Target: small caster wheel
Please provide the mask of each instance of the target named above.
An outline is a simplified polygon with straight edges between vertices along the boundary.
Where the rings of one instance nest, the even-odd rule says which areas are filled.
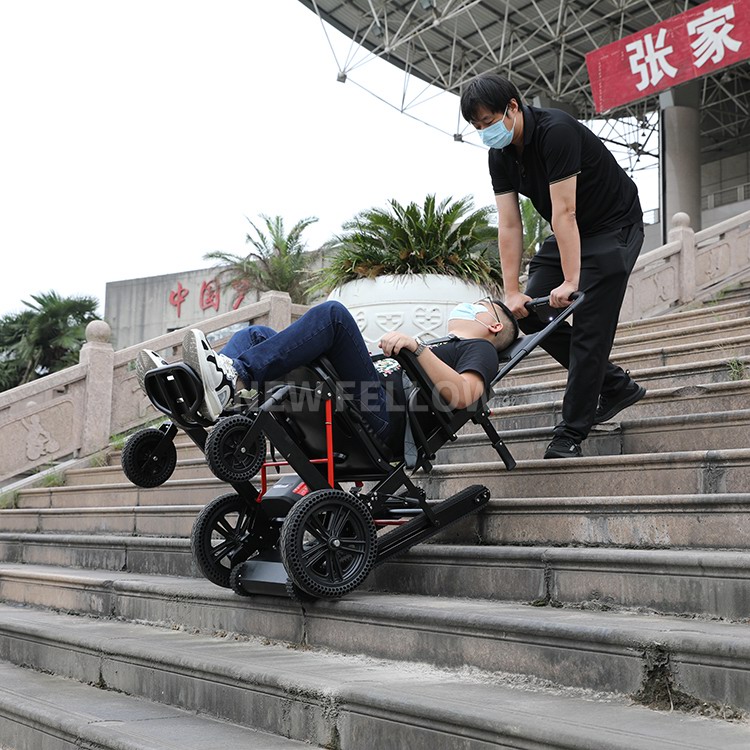
[[[249,449],[243,453],[236,452],[254,421],[243,415],[235,415],[219,421],[211,431],[205,443],[205,455],[209,467],[216,477],[228,483],[248,481],[254,477],[260,469],[266,456],[266,440],[261,432]]]
[[[151,488],[161,485],[170,478],[175,468],[177,460],[176,449],[171,439],[166,437],[164,432],[155,428],[147,428],[132,435],[124,445],[121,456],[121,463],[123,471],[128,479],[134,484],[143,488]]]

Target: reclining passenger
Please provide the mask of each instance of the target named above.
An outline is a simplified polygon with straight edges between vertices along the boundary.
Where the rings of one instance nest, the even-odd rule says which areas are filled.
[[[349,395],[375,433],[385,442],[401,425],[393,400],[387,397],[392,393],[396,406],[403,403],[400,365],[393,359],[372,360],[356,322],[347,309],[338,301],[326,301],[311,308],[301,317],[279,333],[266,326],[252,325],[235,333],[219,354],[213,350],[201,330],[189,329],[183,340],[184,361],[196,372],[204,386],[204,398],[199,411],[204,419],[215,422],[240,390],[276,380],[298,367],[308,365],[321,356],[326,356],[350,391]],[[461,303],[450,312],[448,322],[449,340],[434,345],[397,331],[385,333],[378,344],[384,355],[390,357],[404,349],[414,352],[420,364],[445,401],[456,409],[465,408],[479,399],[489,386],[498,369],[497,352],[511,344],[518,335],[518,324],[502,302],[488,298],[475,303]],[[167,363],[154,351],[142,350],[137,357],[136,370],[142,388],[146,371]]]

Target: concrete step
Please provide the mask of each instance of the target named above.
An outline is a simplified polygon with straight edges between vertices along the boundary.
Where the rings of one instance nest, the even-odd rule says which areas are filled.
[[[713,377],[713,380],[746,379],[747,375],[747,361],[750,354],[750,336],[721,339],[708,343],[667,346],[624,352],[619,356],[611,358],[614,363],[633,373],[652,370],[656,368],[669,368],[673,370],[681,365],[687,365],[686,370],[723,369],[723,377]],[[516,366],[503,380],[506,386],[511,386],[557,380],[565,369],[543,352],[538,357],[530,358]],[[740,371],[738,363],[744,365],[744,370]]]
[[[750,494],[710,494],[571,496],[509,497],[491,501],[481,512],[445,533],[443,540],[451,543],[499,545],[605,546],[647,549],[652,548],[750,549]]]
[[[750,378],[750,356],[737,358],[738,366],[730,365],[726,359],[716,360],[663,367],[636,369],[630,371],[633,378],[650,390],[666,388],[691,387],[704,387],[712,383],[747,382]],[[522,363],[496,384],[492,406],[509,406],[561,399],[566,385],[566,371],[557,364],[551,365],[553,371],[551,377],[527,378]]]
[[[575,605],[591,609],[609,609],[617,607],[642,608],[663,613],[698,614],[737,620],[750,617],[750,554],[749,550],[580,548],[572,547],[422,544],[374,570],[361,590],[440,596]],[[138,574],[203,577],[194,564],[187,539],[120,537],[109,535],[1,534],[0,539],[0,564],[49,566]]]
[[[530,602],[538,605],[569,606],[605,611],[624,607],[670,614],[699,615],[739,620],[750,618],[750,552],[695,549],[644,550],[611,548],[488,546],[426,544],[419,545],[376,569],[367,580],[364,590],[420,595]]]
[[[714,412],[723,412],[746,409],[750,401],[750,380],[742,380],[698,385],[681,385],[664,388],[649,388],[643,399],[616,416],[612,423],[652,417],[665,417]],[[558,397],[552,400],[493,407],[493,422],[501,432],[538,427],[553,426],[560,421],[562,414],[562,387]],[[470,424],[462,431],[468,433],[482,428]]]
[[[680,345],[693,345],[706,344],[718,339],[747,337],[750,333],[750,317],[744,316],[731,320],[716,321],[711,320],[696,325],[674,329],[670,328],[659,328],[658,330],[618,332],[612,352],[612,357],[615,361],[625,353],[651,349],[658,347]]]
[[[28,533],[114,534],[143,536],[188,537],[195,518],[205,504],[224,492],[206,493],[201,503],[193,505],[169,505],[97,507],[39,508],[0,510],[0,528],[7,532]]]
[[[239,597],[223,590],[202,591],[198,581],[128,575],[114,582],[112,572],[64,574],[53,586],[54,573],[23,565],[15,574],[2,565],[2,598],[64,610],[180,628],[232,632],[380,659],[422,663],[445,669],[473,669],[524,675],[570,687],[635,695],[641,688],[653,688],[652,661],[662,661],[671,690],[692,704],[709,703],[745,710],[750,706],[750,625],[619,612],[599,612],[475,600],[356,592],[340,602],[319,601],[302,609],[292,601],[276,597]],[[183,696],[189,689],[184,678],[205,684],[216,665],[217,643],[208,643],[197,660],[191,659],[191,637],[171,630],[128,635],[128,630],[143,627],[102,621],[73,622],[68,625],[49,613],[0,607],[0,658],[88,681],[102,679],[109,687],[152,700]],[[246,684],[270,675],[278,688],[279,662],[240,650],[227,666]],[[214,682],[212,696],[203,696],[198,707],[212,714],[222,699],[220,686]],[[325,653],[320,663],[334,681],[343,681],[333,654]],[[254,719],[246,723],[264,731],[279,731]],[[65,586],[66,580],[85,578],[86,586]],[[66,673],[61,672],[60,661],[73,662]],[[294,669],[298,678],[306,673],[297,662]],[[317,731],[307,735],[316,742]]]
[[[197,715],[193,712],[87,685],[77,681],[14,666],[8,663],[0,663],[0,740],[2,747],[15,750],[73,750],[84,747],[93,750],[204,750],[208,747],[229,747],[259,750],[299,750],[310,748],[309,744],[257,731],[247,727]]]
[[[184,432],[178,431],[174,441],[178,456],[178,461],[193,459],[200,459],[203,455],[202,451],[186,436]],[[121,462],[122,450],[118,449],[112,449],[108,456],[108,462],[110,466],[121,467]]]
[[[749,446],[750,424],[750,409],[736,411],[649,418],[608,423],[594,427],[582,447],[585,456],[601,456],[702,450],[709,447],[713,450],[743,448]],[[456,441],[447,443],[438,453],[438,463],[463,463],[471,461],[485,461],[489,463],[500,460],[484,432],[474,431],[460,435]],[[552,437],[554,423],[550,422],[547,426],[520,430],[504,430],[502,436],[516,460],[540,458]]]
[[[746,301],[750,295],[750,285],[745,282],[733,287],[729,287],[722,290],[716,296],[715,303],[722,306],[730,304],[739,300]]]
[[[11,661],[97,685],[124,696],[134,696],[214,717],[314,745],[348,750],[398,748],[413,750],[478,750],[491,747],[587,750],[739,749],[747,747],[748,725],[672,712],[650,710],[621,697],[550,688],[539,681],[520,681],[504,675],[439,669],[422,664],[409,665],[382,660],[295,649],[256,640],[236,640],[231,637],[212,637],[115,621],[90,621],[49,613],[0,607],[0,640]],[[237,747],[273,750],[274,745],[255,744],[256,734]]]
[[[142,574],[153,574],[200,577],[200,573],[193,562],[189,539],[185,537],[158,537],[128,536],[109,534],[92,534],[18,533],[0,532],[0,562],[116,571],[120,572],[127,571]]]
[[[435,466],[429,475],[417,474],[429,498],[445,498],[474,482],[489,487],[492,498],[513,497],[519,498],[600,496],[619,497],[632,495],[667,496],[681,494],[744,493],[750,485],[750,449],[634,454],[615,456],[598,456],[567,459],[519,461],[516,470],[506,471],[500,461],[490,466],[482,462]]]
[[[129,507],[133,506],[203,504],[217,495],[231,490],[229,486],[212,476],[209,471],[209,478],[186,480],[170,480],[160,487],[144,489],[131,484],[126,479],[122,482],[105,485],[92,484],[88,485],[25,489],[19,492],[16,505],[20,509],[46,508]]]
[[[450,465],[436,465],[432,473],[424,478],[430,498],[445,498],[471,483],[485,483],[496,497],[507,495],[522,497],[529,493],[546,496],[556,493],[561,496],[612,494],[655,494],[721,492],[743,492],[750,484],[750,449],[721,450],[636,454],[621,456],[597,456],[549,461],[537,460],[521,461],[514,472],[506,472],[500,463],[475,462]],[[186,481],[172,479],[159,488],[143,489],[127,484],[96,486],[38,488],[20,491],[16,506],[21,510],[48,508],[127,508],[156,505],[201,505],[232,488],[216,479]]]
[[[743,503],[750,476],[750,449],[587,457],[575,459],[519,461],[516,469],[508,473],[499,461],[435,466],[431,474],[414,477],[432,499],[444,498],[475,482],[488,486],[494,499],[514,498],[511,511],[522,511],[529,529],[542,530],[542,536],[528,537],[529,531],[515,539],[502,538],[498,543],[607,544],[622,546],[656,546],[745,547],[746,542],[735,539],[737,529],[746,527],[735,506]],[[187,536],[199,508],[217,496],[231,490],[225,485],[209,484],[202,488],[201,501],[191,505],[107,506],[32,508],[0,511],[4,530],[11,532],[106,533],[158,536]],[[492,515],[492,506],[478,518],[467,519],[451,530],[450,534],[473,534],[479,519]],[[554,517],[559,530],[545,526],[528,508],[542,502],[537,513]],[[683,509],[678,498],[686,497],[690,510]],[[579,514],[577,523],[559,517]],[[545,498],[553,498],[552,507],[544,506]],[[623,521],[629,532],[621,539]],[[728,502],[732,509],[724,509],[722,502]],[[677,519],[668,516],[681,513]]]
[[[68,470],[65,475],[65,487],[95,486],[118,484],[129,481],[118,463],[105,466]],[[171,478],[177,480],[207,479],[213,476],[207,466],[203,455],[196,446],[197,456],[190,458],[178,458],[177,464]],[[179,457],[182,452],[178,452]]]
[[[617,336],[644,333],[658,331],[674,331],[708,322],[713,322],[719,324],[723,321],[750,316],[750,299],[743,298],[732,301],[710,302],[691,309],[687,309],[650,318],[646,318],[634,321],[622,321],[618,326]]]

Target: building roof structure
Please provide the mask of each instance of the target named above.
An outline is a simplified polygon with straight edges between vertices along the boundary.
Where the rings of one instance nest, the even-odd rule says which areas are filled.
[[[404,70],[406,78],[415,78],[443,90],[459,94],[464,83],[479,73],[493,71],[510,76],[527,100],[568,109],[583,121],[605,120],[598,135],[629,150],[632,157],[658,154],[658,94],[601,115],[596,115],[585,57],[590,52],[701,4],[692,0],[677,3],[670,0],[299,0],[323,20],[346,35],[371,56],[381,58]],[[748,149],[750,110],[750,63],[745,62],[700,78],[701,148],[703,161]],[[339,63],[338,79],[343,81],[362,60],[354,54]],[[406,113],[415,101],[403,95],[400,109]],[[723,152],[712,157],[710,151]]]

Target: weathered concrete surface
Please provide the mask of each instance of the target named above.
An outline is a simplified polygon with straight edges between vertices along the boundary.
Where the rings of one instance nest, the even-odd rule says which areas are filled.
[[[462,675],[416,665],[411,667],[391,662],[288,649],[270,644],[200,636],[118,622],[84,621],[73,623],[58,615],[17,611],[3,614],[3,643],[11,626],[28,636],[17,643],[11,658],[31,665],[52,664],[57,672],[115,690],[189,710],[197,708],[206,715],[325,746],[345,749],[405,747],[428,750],[478,749],[491,747],[604,749],[713,748],[743,749],[749,735],[747,726],[705,721],[678,714],[665,714],[634,706],[612,694],[601,700],[584,700],[577,694],[540,688],[536,691],[514,689],[481,673]],[[157,707],[146,703],[145,710],[158,711]]]
[[[321,601],[301,609],[291,601],[274,597],[253,597],[251,602],[189,582],[128,576],[119,579],[96,572],[60,575],[25,566],[21,571],[5,565],[0,570],[0,596],[7,601],[41,605],[72,612],[222,632],[231,631],[381,658],[423,662],[446,668],[474,667],[494,671],[530,675],[564,685],[633,694],[642,682],[642,653],[657,646],[668,651],[679,678],[677,686],[696,698],[750,709],[750,630],[744,625],[643,615],[528,606],[487,600],[457,600],[441,597],[356,593],[338,603]],[[13,660],[12,651],[23,648],[12,623],[17,619],[7,612],[9,625],[0,622],[0,656]],[[732,670],[723,669],[730,657]]]

